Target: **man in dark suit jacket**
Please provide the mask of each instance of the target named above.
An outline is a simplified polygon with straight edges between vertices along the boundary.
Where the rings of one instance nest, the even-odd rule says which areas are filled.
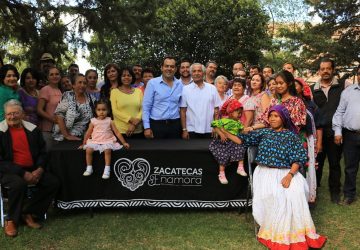
[[[32,228],[41,228],[40,224],[34,221],[33,215],[44,215],[54,197],[59,186],[58,180],[52,175],[45,170],[46,162],[46,151],[45,142],[42,137],[41,131],[33,124],[22,120],[24,115],[20,101],[16,100],[11,100],[4,104],[5,118],[0,124],[0,182],[2,186],[7,188],[9,210],[4,229],[5,235],[12,237],[17,236],[17,227],[22,216],[26,225]],[[36,185],[37,189],[25,207],[24,201],[27,197],[26,193],[29,185]]]
[[[335,64],[333,60],[325,58],[320,61],[319,74],[321,78],[318,82],[311,86],[314,101],[319,108],[319,126],[323,129],[322,148],[318,154],[317,160],[319,164],[317,172],[317,184],[320,186],[325,158],[328,157],[329,167],[329,186],[332,203],[339,203],[340,199],[340,189],[341,185],[340,181],[341,173],[341,168],[340,163],[342,152],[342,146],[334,144],[334,132],[332,129],[332,118],[339,104],[341,94],[344,88],[344,82],[336,79],[334,76],[335,68]]]

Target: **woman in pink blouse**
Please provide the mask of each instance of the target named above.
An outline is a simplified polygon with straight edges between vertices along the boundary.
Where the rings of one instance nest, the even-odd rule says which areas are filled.
[[[53,144],[52,129],[55,122],[56,124],[55,110],[57,106],[61,99],[62,94],[59,88],[61,78],[59,69],[55,67],[49,68],[47,76],[48,84],[41,89],[39,93],[39,98],[37,108],[37,113],[41,119],[39,123],[39,127],[43,134],[44,139],[46,142],[46,147],[48,151]]]
[[[250,97],[244,107],[244,110],[252,111],[249,116],[248,114],[247,124],[244,126],[248,127],[255,124],[259,122],[259,118],[268,107],[269,107],[270,99],[265,90],[266,88],[266,82],[264,77],[260,74],[255,74],[251,77],[250,86]]]

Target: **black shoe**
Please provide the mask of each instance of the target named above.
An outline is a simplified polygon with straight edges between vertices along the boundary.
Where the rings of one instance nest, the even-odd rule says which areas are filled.
[[[340,202],[340,195],[337,193],[331,193],[331,202],[337,204],[341,203]]]
[[[316,202],[308,202],[309,208],[311,210],[315,209],[316,205]]]
[[[355,199],[353,198],[349,198],[345,197],[343,201],[342,200],[341,205],[348,206],[355,202]]]

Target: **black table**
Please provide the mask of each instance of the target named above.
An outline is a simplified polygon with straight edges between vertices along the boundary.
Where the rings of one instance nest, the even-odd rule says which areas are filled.
[[[78,150],[79,142],[61,142],[55,145],[49,156],[49,170],[60,179],[61,183],[60,191],[57,197],[57,207],[64,209],[102,207],[170,207],[193,208],[211,208],[242,207],[246,205],[247,178],[236,174],[236,163],[226,168],[226,174],[229,181],[229,185],[221,185],[218,180],[218,165],[207,148],[211,140],[130,140],[131,149],[112,152],[111,177],[107,181],[101,178],[104,167],[104,156],[94,152],[94,173],[87,177],[82,176],[86,167],[84,150]]]

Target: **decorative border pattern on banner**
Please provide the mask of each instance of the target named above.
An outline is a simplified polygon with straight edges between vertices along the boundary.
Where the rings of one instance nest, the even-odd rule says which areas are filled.
[[[138,199],[133,200],[83,200],[66,202],[64,201],[57,201],[57,207],[64,209],[86,208],[103,207],[152,207],[175,208],[231,208],[229,207],[237,208],[246,206],[246,199],[239,200],[219,201],[197,201],[169,200],[160,200]],[[249,201],[249,206],[253,205],[251,198]]]

